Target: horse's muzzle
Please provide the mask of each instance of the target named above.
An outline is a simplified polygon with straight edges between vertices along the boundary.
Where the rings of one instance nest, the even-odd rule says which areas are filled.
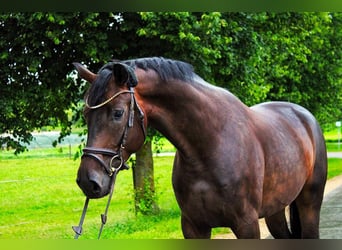
[[[101,198],[107,195],[110,191],[110,183],[111,177],[106,174],[101,168],[95,168],[91,165],[97,165],[97,162],[91,159],[88,159],[85,161],[82,160],[80,167],[78,171],[76,182],[83,192],[88,198]]]

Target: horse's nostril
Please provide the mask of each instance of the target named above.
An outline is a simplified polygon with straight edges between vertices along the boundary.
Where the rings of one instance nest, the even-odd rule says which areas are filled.
[[[92,185],[92,190],[94,194],[99,194],[101,191],[101,187],[96,181],[90,180],[90,184]]]
[[[105,177],[107,176],[101,176],[101,172],[99,173],[93,170],[88,170],[84,168],[81,168],[81,169],[78,173],[76,180],[76,182],[85,195],[89,198],[99,198],[103,196],[107,193],[108,181]]]

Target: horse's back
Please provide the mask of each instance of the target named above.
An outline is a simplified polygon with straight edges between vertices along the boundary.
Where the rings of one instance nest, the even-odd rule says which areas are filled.
[[[313,150],[314,157],[313,161],[316,161],[320,158],[326,158],[326,146],[322,131],[318,122],[311,112],[299,105],[288,102],[266,102],[251,107],[251,109],[257,113],[266,124],[273,124],[274,133],[277,133],[286,131],[285,136],[290,137],[293,132],[294,143],[301,144],[302,147],[309,147]]]
[[[290,118],[294,116],[295,114],[306,119],[307,121],[311,122],[316,123],[316,120],[310,111],[299,105],[294,103],[288,102],[275,101],[273,102],[266,102],[255,105],[251,107],[251,109],[256,111],[263,112],[267,111],[272,112],[281,116],[285,118],[285,117]]]
[[[325,144],[323,135],[320,127],[317,121],[310,111],[299,105],[289,102],[265,102],[251,107],[251,109],[262,115],[268,122],[272,122],[272,120],[276,120],[276,121],[289,129],[293,129],[295,131],[299,131],[303,130],[299,135],[305,136],[304,131],[314,145],[312,146],[315,148],[323,146],[318,144],[324,144],[323,151],[325,151]]]

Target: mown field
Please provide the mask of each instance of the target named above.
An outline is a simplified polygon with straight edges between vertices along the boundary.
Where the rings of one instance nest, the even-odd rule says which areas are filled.
[[[51,156],[51,152],[49,158],[34,156],[21,156],[17,159],[12,157],[7,159],[3,155],[0,164],[0,239],[54,239],[73,238],[72,225],[78,225],[85,197],[75,182],[76,175],[79,162],[65,157]],[[155,216],[149,216],[135,215],[133,208],[133,202],[132,175],[131,170],[121,172],[118,176],[113,199],[109,212],[108,221],[103,234],[103,238],[181,238],[181,232],[179,228],[179,211],[173,193],[171,185],[171,175],[172,157],[156,157],[155,162],[155,176],[161,213]],[[89,209],[85,221],[83,238],[95,238],[100,225],[100,214],[104,212],[107,199],[90,200]]]
[[[78,224],[81,214],[85,198],[83,194],[76,184],[75,180],[79,162],[69,158],[69,147],[47,149],[35,149],[15,157],[12,152],[0,151],[0,239],[72,239],[74,234],[70,226]],[[173,239],[182,238],[180,223],[180,213],[172,189],[171,176],[173,156],[159,156],[154,158],[156,188],[160,213],[156,215],[144,216],[140,214],[136,215],[133,209],[133,193],[132,174],[131,170],[123,171],[118,175],[113,198],[109,211],[107,223],[102,234],[102,238],[119,239]],[[96,238],[100,225],[100,214],[104,212],[107,198],[90,201],[88,212],[84,224],[84,231],[81,239]],[[329,178],[342,174],[342,159],[329,159]],[[213,235],[228,232],[228,229],[214,229]]]

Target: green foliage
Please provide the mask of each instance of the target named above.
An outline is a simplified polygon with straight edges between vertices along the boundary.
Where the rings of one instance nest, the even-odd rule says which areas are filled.
[[[268,50],[265,59],[266,76],[273,85],[268,94],[268,99],[273,100],[282,100],[295,102],[300,104],[312,111],[321,122],[333,121],[339,118],[341,114],[341,49],[336,39],[341,39],[341,15],[334,13],[283,13],[275,15],[269,15],[267,24],[265,24],[265,42]]]
[[[141,188],[135,188],[134,192],[135,208],[135,212],[136,214],[140,213],[144,215],[147,215],[156,214],[159,212],[159,208],[157,205],[158,201],[158,197],[157,194],[154,189],[151,189],[151,180],[148,178],[146,178],[143,183],[144,183],[143,187]],[[156,181],[155,177],[154,179],[154,183]]]
[[[212,67],[222,55],[222,49],[230,45],[231,39],[222,36],[222,30],[227,26],[227,22],[221,18],[221,14],[216,12],[206,14],[198,13],[179,12],[163,13],[141,13],[142,20],[144,21],[144,25],[138,29],[138,35],[145,38],[158,40],[164,44],[160,55],[167,57],[175,58],[192,63],[199,74],[206,79],[215,82],[212,74]]]
[[[111,13],[12,13],[0,15],[0,30],[2,37],[0,44],[1,85],[0,106],[0,134],[9,134],[0,136],[0,144],[6,144],[10,148],[15,148],[17,153],[26,149],[21,145],[32,140],[31,131],[49,125],[62,127],[62,136],[70,133],[72,121],[68,116],[67,110],[79,111],[77,104],[82,97],[87,86],[74,77],[72,62],[77,61],[82,62],[95,69],[99,68],[105,61],[113,57],[113,48],[120,48],[123,41],[113,44],[113,37],[117,36],[118,32],[117,28],[119,24],[118,15]]]
[[[266,100],[279,100],[295,102],[309,109],[323,123],[335,120],[341,115],[341,49],[338,42],[341,38],[341,13],[219,13],[215,12],[207,13],[198,13],[178,12],[176,13],[141,13],[143,23],[137,32],[140,37],[157,40],[163,43],[162,49],[158,49],[161,55],[188,61],[194,65],[197,73],[211,83],[227,88],[239,97],[249,106]]]
[[[135,154],[136,158],[133,162],[132,166],[133,176],[134,194],[135,210],[136,214],[140,213],[144,215],[153,214],[158,214],[159,210],[157,203],[158,198],[155,191],[155,184],[153,160],[152,151],[152,140],[146,140],[144,144],[139,151]]]
[[[201,12],[192,13],[188,12],[98,13],[38,13],[9,13],[0,15],[0,30],[2,37],[0,44],[1,85],[0,106],[0,143],[21,152],[26,149],[21,145],[32,140],[30,132],[47,125],[55,126],[60,125],[62,129],[61,137],[71,132],[71,124],[78,120],[82,120],[82,108],[79,104],[87,85],[75,78],[72,62],[77,61],[85,64],[94,71],[111,58],[123,59],[148,56],[163,56],[187,61],[194,65],[196,72],[209,82],[228,89],[248,105],[269,100],[281,100],[295,102],[304,106],[314,113],[321,123],[341,119],[341,35],[342,13],[291,13],[253,13],[231,12],[227,13],[211,12],[207,13]],[[74,117],[68,115],[67,110],[72,110]]]

